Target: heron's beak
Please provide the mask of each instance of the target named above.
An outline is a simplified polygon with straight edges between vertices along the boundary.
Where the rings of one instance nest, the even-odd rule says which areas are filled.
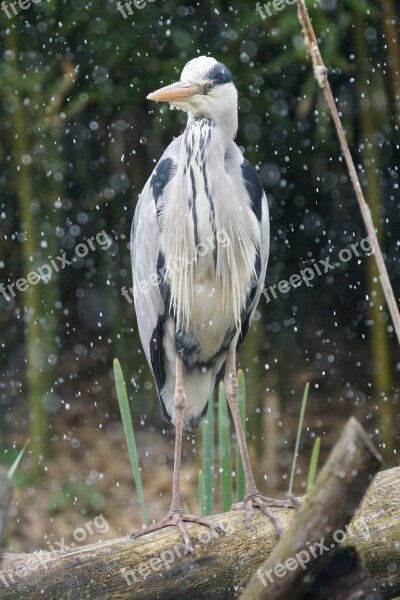
[[[181,81],[161,88],[151,93],[147,97],[147,99],[158,102],[160,101],[169,102],[185,101],[191,98],[196,94],[202,92],[202,87],[199,83]]]

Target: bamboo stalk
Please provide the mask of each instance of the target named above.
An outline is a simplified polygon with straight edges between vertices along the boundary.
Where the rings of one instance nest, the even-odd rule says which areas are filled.
[[[384,33],[387,46],[388,64],[391,74],[391,82],[394,93],[394,102],[396,110],[397,132],[400,128],[400,53],[399,34],[398,29],[399,25],[399,21],[393,0],[384,0],[382,3],[382,17]]]
[[[9,503],[11,488],[10,480],[6,471],[2,468],[0,468],[0,558],[1,558],[3,542],[4,534],[8,516]]]
[[[32,466],[36,475],[41,471],[41,461],[45,452],[49,436],[48,421],[48,413],[44,410],[43,397],[49,388],[48,367],[45,363],[41,344],[43,333],[41,322],[42,309],[41,296],[41,284],[28,286],[24,296],[25,312],[25,353],[27,360],[27,393],[29,400],[31,448]],[[37,238],[39,229],[36,214],[31,210],[32,194],[34,188],[32,166],[29,162],[23,161],[21,157],[30,155],[30,141],[28,135],[28,125],[25,110],[20,98],[16,93],[12,96],[15,103],[15,109],[11,114],[11,119],[15,144],[13,163],[16,175],[16,193],[20,218],[20,228],[25,231],[25,239],[22,249],[23,277],[27,279],[33,265],[32,260],[37,257],[39,252]],[[19,74],[19,48],[16,28],[10,28],[5,37],[5,46],[10,52],[12,68],[15,74]]]
[[[23,103],[22,93],[19,89],[22,80],[18,33],[16,28],[10,28],[4,37],[5,46],[9,51],[11,57],[10,64],[15,84],[7,86],[7,95],[16,108],[11,113],[12,130],[15,141],[13,156],[16,183],[15,194],[18,204],[20,227],[25,234],[25,240],[21,247],[22,255],[22,276],[28,283],[23,297],[26,368],[26,384],[29,407],[32,469],[34,476],[40,476],[43,459],[48,452],[48,445],[51,425],[46,405],[46,395],[50,392],[54,377],[55,368],[54,361],[48,359],[57,355],[55,332],[57,323],[52,314],[58,297],[58,273],[53,271],[50,278],[46,283],[30,284],[29,276],[34,268],[48,262],[48,255],[55,257],[60,251],[58,239],[55,233],[59,218],[59,211],[55,206],[55,200],[62,195],[63,185],[54,178],[54,173],[61,170],[62,161],[58,153],[54,152],[53,144],[58,142],[65,129],[65,123],[59,113],[62,104],[75,82],[75,72],[71,64],[65,60],[63,65],[64,71],[53,87],[48,99],[44,97],[42,102],[45,107],[42,114],[42,121],[51,131],[47,156],[53,176],[46,183],[45,189],[41,191],[41,210],[38,215],[32,208],[36,179],[41,173],[34,173],[32,161],[24,160],[31,155],[33,147],[29,124],[30,115]],[[40,243],[41,230],[46,236],[46,251],[42,250]]]
[[[370,303],[369,309],[372,322],[371,331],[371,352],[375,365],[375,371],[373,375],[373,383],[375,396],[379,401],[379,416],[380,432],[383,443],[382,452],[388,465],[393,467],[394,435],[393,427],[394,421],[393,406],[389,399],[392,382],[390,352],[390,341],[386,321],[383,317],[387,315],[384,305],[383,289],[378,282],[377,268],[373,256],[369,256],[367,262],[368,284]],[[360,116],[363,140],[363,152],[366,179],[368,183],[366,190],[366,195],[371,212],[372,219],[375,224],[378,241],[382,243],[383,229],[379,214],[382,194],[380,189],[378,171],[380,158],[376,148],[372,141],[374,132],[374,124],[377,115],[372,103],[368,103],[364,107],[361,99]],[[354,31],[356,54],[358,69],[358,84],[363,97],[368,98],[368,79],[374,80],[374,75],[366,72],[368,65],[368,57],[367,44],[364,32],[365,22],[363,15],[356,10],[354,16],[355,24]]]

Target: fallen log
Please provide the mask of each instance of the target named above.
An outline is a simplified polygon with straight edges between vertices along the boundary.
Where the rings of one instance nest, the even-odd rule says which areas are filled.
[[[269,555],[277,544],[277,537],[271,522],[257,510],[254,515],[252,528],[248,531],[243,528],[243,514],[238,510],[212,517],[225,525],[226,534],[217,534],[195,524],[189,526],[190,536],[195,548],[195,556],[187,555],[177,530],[170,528],[131,541],[129,537],[57,552],[43,552],[31,554],[5,554],[0,573],[0,597],[4,600],[120,600],[154,600],[158,598],[165,600],[227,600],[239,597],[251,576]],[[373,587],[381,591],[383,599],[388,600],[400,593],[400,569],[395,567],[398,563],[400,532],[399,505],[400,467],[377,474],[352,521],[347,542],[354,547],[369,571]],[[286,531],[296,514],[293,509],[276,509]]]

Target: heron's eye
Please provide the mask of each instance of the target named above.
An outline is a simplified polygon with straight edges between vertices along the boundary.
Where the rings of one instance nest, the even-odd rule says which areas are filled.
[[[203,89],[203,93],[206,94],[213,90],[215,86],[215,83],[211,82],[207,82],[209,83],[204,84]]]

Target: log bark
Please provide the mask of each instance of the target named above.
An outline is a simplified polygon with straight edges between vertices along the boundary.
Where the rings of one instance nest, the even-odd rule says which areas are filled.
[[[107,600],[154,600],[158,598],[165,600],[227,600],[238,598],[252,575],[276,546],[277,536],[269,520],[258,511],[254,514],[252,530],[244,530],[242,511],[234,511],[212,517],[225,525],[228,533],[211,536],[211,532],[203,527],[195,525],[188,526],[196,554],[194,558],[186,553],[178,533],[172,527],[136,540],[124,538],[54,553],[44,552],[27,555],[5,554],[0,573],[0,597],[4,600]],[[400,530],[399,507],[400,467],[377,474],[353,519],[349,530],[348,543],[354,547],[369,571],[373,586],[382,593],[382,598],[388,600],[400,593],[400,571],[398,567]],[[296,514],[293,509],[276,509],[286,531]]]

